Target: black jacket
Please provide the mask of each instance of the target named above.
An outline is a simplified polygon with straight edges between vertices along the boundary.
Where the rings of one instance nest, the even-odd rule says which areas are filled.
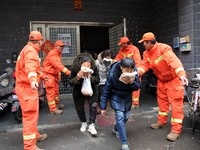
[[[94,72],[91,76],[91,83],[93,91],[93,95],[90,98],[91,102],[98,101],[98,94],[97,85],[98,85],[100,81],[97,68],[95,64],[95,61],[90,54],[86,53],[82,53],[78,55],[74,60],[72,67],[70,76],[69,83],[73,88],[73,97],[76,98],[81,97],[79,96],[83,97],[85,95],[82,95],[81,90],[83,79],[77,80],[77,74],[81,69],[81,65],[78,63],[81,57],[85,55],[89,56],[91,58],[92,62],[91,68]]]
[[[114,110],[127,111],[128,111],[131,109],[132,101],[132,93],[133,91],[137,91],[140,87],[140,84],[139,77],[137,74],[134,81],[132,84],[124,84],[123,82],[119,81],[119,78],[122,73],[121,69],[120,68],[120,61],[117,62],[111,65],[111,68],[105,84],[103,90],[102,94],[101,99],[100,105],[102,110],[105,110],[106,108],[107,101],[110,100],[111,106]],[[136,68],[133,69],[136,71]]]

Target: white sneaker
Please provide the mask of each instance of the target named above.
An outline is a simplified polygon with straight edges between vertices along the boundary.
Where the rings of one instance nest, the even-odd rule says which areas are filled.
[[[81,122],[81,126],[80,130],[81,132],[85,132],[87,128],[87,122]]]
[[[95,128],[95,124],[93,123],[91,124],[90,124],[88,128],[88,132],[89,132],[93,135],[97,135],[97,132]]]

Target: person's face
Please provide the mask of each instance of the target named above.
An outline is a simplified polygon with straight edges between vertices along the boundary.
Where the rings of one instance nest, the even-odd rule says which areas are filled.
[[[43,43],[43,40],[39,40],[38,45],[39,43],[39,47],[41,47]]]
[[[149,41],[145,41],[144,40],[143,45],[148,52],[151,48],[152,50],[153,44]]]
[[[126,73],[124,72],[128,73],[132,73],[133,72],[133,68],[127,68],[121,67],[122,73]]]
[[[85,61],[87,62],[85,62],[80,65],[88,68],[91,68],[91,62]]]
[[[127,48],[128,46],[128,44],[126,43],[122,43],[121,46],[123,48]]]
[[[61,53],[62,53],[63,49],[64,51],[64,46],[58,46]]]

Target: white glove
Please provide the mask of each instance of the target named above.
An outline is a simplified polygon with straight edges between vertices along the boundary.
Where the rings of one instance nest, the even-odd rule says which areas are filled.
[[[38,90],[38,82],[37,81],[33,81],[32,83],[31,81],[31,88],[34,90]]]
[[[181,76],[180,79],[182,81],[182,85],[184,85],[188,86],[188,80],[185,76]]]

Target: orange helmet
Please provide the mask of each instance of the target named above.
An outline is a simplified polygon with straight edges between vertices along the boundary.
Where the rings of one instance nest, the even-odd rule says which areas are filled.
[[[145,33],[140,41],[137,42],[140,43],[141,43],[145,41],[155,40],[155,36],[152,32],[149,32]]]
[[[29,35],[29,40],[34,41],[44,40],[43,39],[42,34],[38,31],[32,31]]]
[[[62,40],[58,40],[55,42],[55,46],[62,46],[60,47],[64,46],[65,46],[65,45]]]
[[[124,43],[126,43],[130,41],[128,38],[129,37],[122,37],[119,42],[118,45],[120,45]]]

